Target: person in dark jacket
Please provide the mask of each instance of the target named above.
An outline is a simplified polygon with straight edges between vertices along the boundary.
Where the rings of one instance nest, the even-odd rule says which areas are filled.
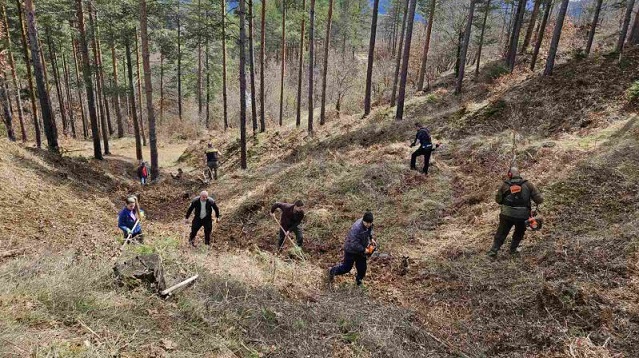
[[[188,223],[188,219],[193,211],[194,217],[191,224],[191,230],[189,240],[190,245],[194,247],[196,246],[194,240],[200,228],[204,227],[205,239],[205,244],[210,246],[212,228],[213,226],[213,212],[215,212],[216,222],[219,222],[220,212],[219,214],[219,209],[214,199],[210,197],[207,191],[202,191],[199,196],[193,199],[186,213],[185,222]]]
[[[360,286],[365,276],[367,268],[367,248],[371,243],[375,244],[373,237],[373,214],[367,211],[362,218],[357,220],[352,226],[347,235],[344,246],[344,258],[342,263],[329,269],[328,274],[329,283],[332,282],[335,276],[339,275],[343,275],[350,272],[354,264],[357,270],[356,281],[357,285]]]
[[[146,185],[149,173],[148,167],[147,166],[145,161],[141,162],[137,170],[137,173],[140,181],[142,185]]]
[[[209,143],[207,148],[206,155],[207,165],[213,174],[212,178],[209,172],[209,179],[215,179],[216,181],[217,179],[217,172],[219,165],[218,163],[219,159],[219,154],[218,150],[214,148],[212,144]]]
[[[495,199],[497,203],[501,205],[501,212],[499,218],[499,226],[495,235],[493,245],[487,255],[494,258],[514,225],[515,229],[510,246],[510,253],[516,256],[518,246],[524,237],[526,229],[526,222],[529,218],[531,213],[531,199],[538,205],[543,202],[543,197],[537,188],[531,183],[521,177],[518,168],[511,167],[508,174],[509,180],[505,181],[498,190]]]
[[[418,157],[424,155],[424,162],[423,173],[428,175],[428,172],[431,154],[433,150],[433,146],[431,136],[429,130],[425,127],[424,127],[419,123],[414,123],[417,130],[415,139],[410,146],[413,147],[419,142],[419,148],[412,154],[410,166],[411,170],[417,170],[416,163]]]
[[[278,251],[282,248],[285,237],[291,232],[295,233],[297,244],[301,248],[303,244],[303,234],[302,230],[299,226],[304,216],[304,205],[301,200],[297,200],[294,204],[276,202],[271,208],[270,212],[273,217],[277,219],[275,215],[275,210],[280,209],[282,213],[281,215],[278,241],[277,247]]]
[[[137,199],[135,196],[129,196],[125,202],[125,207],[119,212],[118,219],[118,226],[122,231],[125,239],[130,237],[131,239],[135,238],[138,242],[143,243],[143,238],[141,226],[141,222],[137,222],[143,217],[144,213],[139,207]]]

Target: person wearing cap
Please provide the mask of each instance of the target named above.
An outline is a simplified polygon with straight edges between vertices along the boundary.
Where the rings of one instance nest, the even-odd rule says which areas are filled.
[[[419,141],[419,148],[412,154],[411,159],[410,166],[411,170],[417,170],[416,163],[418,157],[424,155],[424,162],[423,173],[427,175],[428,173],[429,166],[431,154],[433,150],[433,146],[431,136],[429,130],[417,122],[414,124],[417,131],[414,141],[409,147],[414,147]]]
[[[531,199],[538,205],[543,202],[543,197],[537,188],[530,182],[522,178],[518,168],[510,167],[508,174],[508,180],[501,184],[495,199],[497,203],[501,205],[501,210],[499,218],[499,226],[495,235],[493,245],[487,255],[490,257],[495,257],[506,239],[506,238],[514,225],[515,229],[510,246],[510,254],[514,255],[518,254],[517,248],[524,237],[526,229],[526,222],[529,218],[531,213]]]
[[[194,215],[191,225],[191,232],[189,238],[190,245],[194,247],[196,246],[194,240],[200,228],[204,227],[205,239],[205,245],[210,246],[212,228],[213,226],[213,212],[215,212],[216,222],[219,222],[220,213],[217,205],[214,199],[210,197],[207,191],[202,191],[199,196],[193,199],[186,213],[185,222],[188,223],[188,219],[193,211]]]
[[[124,208],[119,212],[118,219],[118,227],[122,230],[124,238],[127,239],[130,235],[130,239],[134,238],[141,243],[143,242],[143,238],[140,219],[143,217],[144,213],[139,207],[138,200],[134,195],[127,197]]]
[[[138,166],[137,172],[141,185],[146,185],[147,183],[148,176],[149,172],[146,163],[147,162],[141,161],[139,167]]]
[[[376,245],[373,235],[373,214],[368,210],[362,218],[357,220],[352,226],[347,235],[344,246],[344,258],[341,264],[330,268],[328,272],[328,279],[331,284],[335,276],[342,275],[349,273],[354,264],[357,270],[356,283],[360,287],[365,276],[367,268],[367,248],[371,243]]]
[[[206,155],[207,165],[213,174],[213,178],[209,173],[209,179],[213,179],[217,180],[217,175],[218,175],[217,171],[219,166],[218,162],[219,160],[219,153],[217,149],[213,147],[213,146],[210,142],[206,151]]]
[[[270,212],[273,217],[277,220],[275,213],[277,209],[281,210],[281,217],[279,221],[280,227],[278,237],[277,249],[281,250],[285,238],[289,233],[293,232],[296,237],[297,246],[302,247],[303,243],[303,232],[299,225],[304,217],[304,203],[300,200],[296,200],[293,204],[280,202],[276,202],[271,208]]]

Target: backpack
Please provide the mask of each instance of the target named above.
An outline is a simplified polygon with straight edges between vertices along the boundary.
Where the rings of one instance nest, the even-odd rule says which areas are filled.
[[[503,192],[503,199],[502,204],[512,207],[530,207],[531,194],[528,186],[524,184],[528,181],[514,182],[509,180],[504,182],[509,186],[508,190]]]

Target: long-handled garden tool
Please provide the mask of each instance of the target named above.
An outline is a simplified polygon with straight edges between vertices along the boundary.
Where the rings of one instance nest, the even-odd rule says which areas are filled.
[[[305,257],[301,249],[293,240],[290,236],[290,232],[286,231],[283,227],[280,222],[275,215],[271,215],[277,223],[280,228],[285,234],[285,238],[286,238],[290,241],[294,248],[298,248],[300,249],[296,251],[302,260],[305,260]]]
[[[120,249],[121,250],[123,250],[125,246],[129,243],[133,241],[132,238],[133,232],[139,224],[140,222],[139,218],[135,223],[128,235],[125,239],[123,244]]]

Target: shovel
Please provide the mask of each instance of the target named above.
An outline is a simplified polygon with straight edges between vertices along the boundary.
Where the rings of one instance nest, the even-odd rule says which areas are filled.
[[[135,223],[133,227],[127,237],[124,241],[123,245],[121,246],[120,250],[123,250],[126,245],[131,242],[132,242],[132,236],[133,232],[139,224],[139,218]]]
[[[281,230],[285,233],[285,237],[290,241],[293,246],[294,247],[298,247],[296,243],[294,242],[290,236],[290,233],[285,230],[284,229],[281,224],[279,220],[274,216],[276,215],[272,215],[272,216],[277,223]],[[306,259],[300,249],[300,254],[299,256],[304,260]]]

